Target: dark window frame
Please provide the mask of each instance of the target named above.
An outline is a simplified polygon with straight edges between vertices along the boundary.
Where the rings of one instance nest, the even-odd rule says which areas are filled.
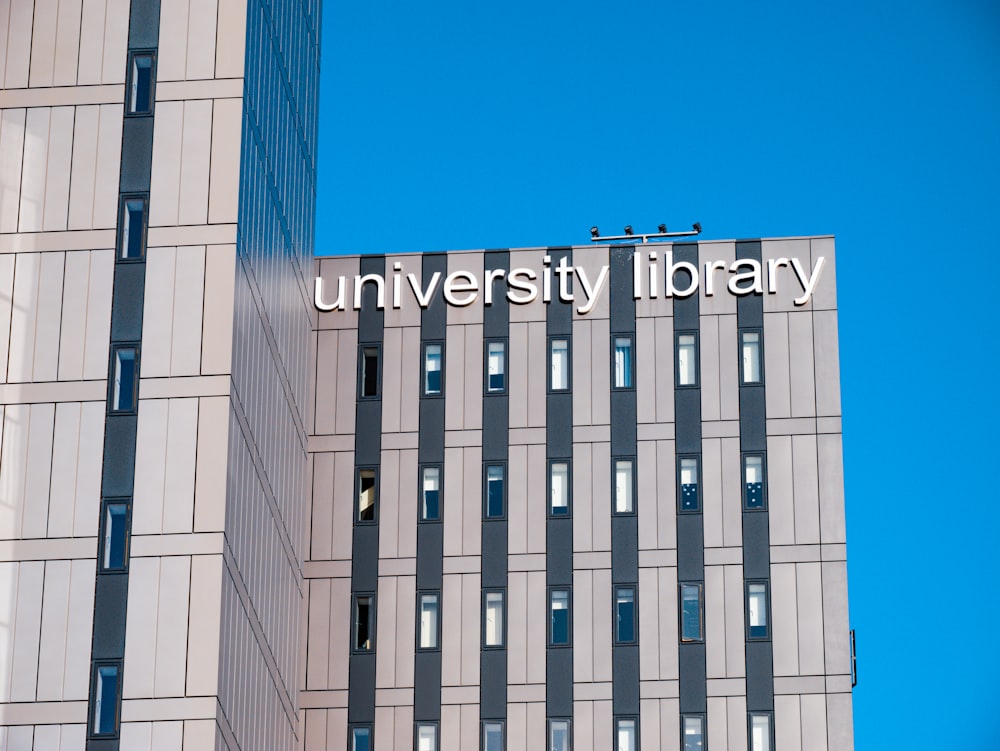
[[[422,727],[431,727],[434,729],[435,747],[435,751],[440,751],[440,721],[436,720],[414,721],[413,738],[413,747],[414,751],[419,751],[419,729]]]
[[[703,475],[702,458],[700,454],[696,453],[685,453],[676,455],[676,482],[677,514],[697,514],[703,512]],[[683,507],[682,460],[693,460],[697,462],[697,504],[695,508],[689,509]]]
[[[443,499],[444,471],[442,463],[421,463],[418,467],[418,524],[441,524],[443,520]],[[424,516],[424,509],[425,505],[424,500],[424,473],[426,469],[438,469],[438,513],[437,517],[432,518]]]
[[[547,587],[547,646],[556,649],[571,648],[573,644],[573,601],[572,586],[567,586],[558,585]],[[567,592],[567,640],[564,642],[555,642],[553,639],[553,628],[552,617],[554,612],[553,603],[553,594],[556,592]]]
[[[107,416],[128,416],[137,415],[139,398],[141,351],[140,342],[116,342],[111,345],[109,374],[107,396]],[[118,357],[118,353],[123,350],[133,350],[135,354],[134,363],[132,397],[132,406],[127,409],[118,409],[115,405],[115,385]]]
[[[101,501],[101,512],[99,528],[98,574],[112,574],[127,573],[129,569],[131,533],[132,497],[104,497]],[[123,566],[105,566],[104,561],[107,555],[106,544],[108,513],[109,506],[117,506],[124,505],[126,509],[125,514],[125,538],[123,544]]]
[[[415,650],[418,652],[432,653],[441,651],[442,639],[442,594],[441,590],[417,590],[416,597],[416,629]],[[425,647],[421,646],[421,625],[422,617],[421,601],[424,596],[436,596],[437,600],[437,609],[435,642],[435,646],[431,647]]]
[[[678,639],[681,644],[700,644],[705,642],[706,627],[705,620],[705,604],[704,581],[682,581],[678,583]],[[699,636],[696,638],[687,638],[684,634],[684,607],[683,588],[691,586],[697,587],[698,591],[699,621]]]
[[[611,511],[613,516],[620,517],[632,517],[637,515],[638,499],[638,464],[637,457],[633,455],[612,456],[611,465]],[[617,466],[618,462],[627,462],[631,463],[632,467],[631,478],[631,510],[627,511],[617,511]]]
[[[507,461],[491,461],[483,463],[482,494],[482,520],[485,522],[506,520],[508,511],[508,504]],[[490,467],[500,467],[503,473],[502,482],[502,513],[499,515],[488,515],[489,495],[489,481],[488,476]]]
[[[702,751],[708,751],[708,738],[707,717],[706,713],[700,712],[685,712],[680,714],[680,751],[684,751],[685,735],[685,719],[690,718],[699,719],[701,724]]]
[[[771,640],[771,625],[772,621],[771,616],[770,588],[768,579],[746,579],[744,585],[745,617],[745,636],[747,641],[761,641],[765,642]],[[764,611],[765,623],[764,627],[765,631],[765,635],[752,635],[751,631],[752,627],[750,621],[750,585],[764,585]]]
[[[437,399],[444,398],[446,387],[445,370],[446,348],[444,340],[427,340],[421,342],[421,360],[420,371],[421,375],[420,390],[420,397],[428,399]],[[440,387],[438,391],[430,393],[427,389],[427,373],[429,372],[427,368],[428,361],[427,356],[427,351],[429,346],[440,346]]]
[[[506,598],[507,590],[505,587],[490,587],[482,589],[481,615],[481,637],[480,641],[481,647],[484,651],[495,651],[507,649],[507,623],[508,617],[507,596]],[[502,621],[500,629],[500,644],[487,645],[486,632],[487,595],[501,593],[502,617]]]
[[[547,518],[556,519],[565,519],[572,518],[573,500],[573,473],[572,460],[569,458],[550,458],[547,462],[547,481],[546,486]],[[552,474],[553,466],[557,464],[565,464],[567,467],[567,503],[564,513],[555,513],[553,505],[552,482],[553,475]]]
[[[739,329],[738,339],[739,385],[753,387],[763,387],[765,383],[764,338],[763,327],[749,327]],[[759,359],[758,366],[760,377],[758,381],[747,381],[745,377],[743,353],[744,345],[743,336],[749,333],[758,335],[758,353]]]
[[[700,359],[700,332],[697,330],[683,330],[679,331],[675,331],[674,340],[674,383],[675,389],[697,389],[701,387]],[[679,355],[681,346],[680,341],[681,336],[694,336],[694,383],[690,384],[681,384],[680,360]]]
[[[499,724],[501,730],[502,748],[506,751],[507,747],[506,726],[506,720],[503,718],[482,718],[480,722],[480,731],[479,746],[481,751],[485,751],[486,747],[486,724]]]
[[[555,722],[563,722],[567,723],[567,747],[566,751],[572,751],[573,747],[573,724],[572,717],[558,716],[560,717],[548,717],[546,725],[547,732],[546,739],[546,751],[554,751],[552,744],[552,724]]]
[[[762,711],[753,710],[747,712],[747,731],[748,751],[753,751],[752,736],[753,718],[756,716],[767,716],[769,724],[769,729],[768,748],[764,751],[774,751],[775,747],[775,737],[774,712],[766,710]]]
[[[91,662],[90,686],[88,694],[87,731],[87,739],[115,739],[120,737],[121,723],[121,711],[123,687],[123,659],[98,659]],[[97,705],[98,679],[100,668],[114,667],[117,672],[116,679],[115,718],[113,731],[101,732],[95,730]]]
[[[633,722],[635,746],[634,744],[634,751],[640,751],[641,747],[640,728],[640,718],[638,714],[625,714],[619,715],[614,715],[613,728],[612,748],[618,749],[618,741],[619,727],[621,722]]]
[[[157,49],[140,49],[130,50],[128,54],[125,91],[124,114],[125,118],[152,117],[155,113],[155,108],[157,57]],[[150,60],[150,79],[149,110],[133,110],[131,104],[131,94],[134,81],[135,59],[149,56]]]
[[[768,508],[767,458],[765,451],[749,451],[747,452],[741,452],[741,486],[742,506],[743,512],[766,512]],[[747,472],[747,458],[761,458],[761,472],[762,478],[761,485],[762,497],[761,504],[757,506],[749,506],[748,501],[747,484],[746,480]]]
[[[551,336],[547,337],[547,369],[546,374],[547,394],[562,394],[571,393],[573,388],[572,371],[572,338],[569,334],[562,336]],[[567,384],[565,388],[554,388],[552,380],[553,344],[556,341],[565,341],[567,345],[566,350],[566,382]]]
[[[375,591],[352,592],[351,602],[350,654],[374,654],[376,646],[377,610],[377,595]],[[371,598],[371,605],[369,611],[369,621],[368,626],[370,646],[366,648],[357,646],[357,642],[359,619],[359,598]]]
[[[625,332],[623,333],[611,333],[610,337],[611,341],[611,390],[619,392],[632,392],[636,390],[637,363],[636,336],[634,332]],[[628,339],[630,343],[630,353],[629,370],[628,374],[629,384],[624,386],[618,386],[616,383],[616,367],[615,356],[617,349],[617,339]]]
[[[505,396],[508,392],[508,379],[509,375],[508,360],[509,346],[507,337],[491,337],[484,340],[483,349],[483,396]],[[503,386],[499,389],[491,389],[489,379],[490,379],[489,368],[489,345],[498,343],[503,345]]]
[[[348,727],[347,744],[348,751],[353,751],[354,747],[354,736],[355,730],[364,729],[368,729],[368,739],[369,751],[374,750],[374,723],[349,723]]]
[[[149,192],[132,192],[119,194],[118,225],[116,233],[116,263],[142,263],[146,262],[149,219]],[[141,232],[140,252],[138,256],[132,257],[125,256],[125,239],[124,235],[129,202],[138,200],[143,202],[143,214]]]
[[[355,469],[354,514],[354,525],[361,526],[377,525],[379,521],[380,474],[378,465],[358,465]],[[362,471],[370,471],[374,472],[374,498],[372,518],[363,520],[360,518],[361,510],[360,506]]]
[[[381,398],[382,374],[383,361],[382,352],[382,345],[378,342],[371,342],[358,344],[358,357],[357,380],[358,385],[357,394],[358,399],[364,401],[373,401]],[[377,357],[375,392],[374,394],[365,394],[366,359],[365,350],[375,348]]]
[[[613,645],[633,645],[638,643],[639,630],[638,607],[638,583],[615,583],[612,587],[612,611]],[[632,594],[632,636],[629,640],[620,638],[618,603],[618,593],[622,590],[631,590]]]

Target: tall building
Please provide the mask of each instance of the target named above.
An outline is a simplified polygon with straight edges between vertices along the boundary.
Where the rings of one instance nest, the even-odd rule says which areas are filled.
[[[308,627],[303,706],[306,749],[466,749],[756,751],[847,751],[852,748],[852,664],[848,612],[833,238],[814,238],[326,258],[317,261],[314,377],[310,410],[311,508],[306,564]]]
[[[318,0],[12,0],[0,4],[0,396],[3,411],[0,484],[0,749],[64,749],[293,749],[298,747],[306,439],[320,21]]]

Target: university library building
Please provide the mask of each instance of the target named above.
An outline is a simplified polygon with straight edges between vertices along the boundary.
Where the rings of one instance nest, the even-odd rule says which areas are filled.
[[[314,256],[320,0],[16,0],[0,9],[0,707],[1,751],[851,751],[853,652],[848,612],[834,245],[832,237],[672,242],[600,241],[582,246],[392,255]]]

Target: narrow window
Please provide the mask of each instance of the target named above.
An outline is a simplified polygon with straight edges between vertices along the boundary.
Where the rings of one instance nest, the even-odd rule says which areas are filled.
[[[122,199],[120,222],[120,258],[126,260],[137,260],[143,258],[145,247],[147,218],[146,213],[146,197],[126,197]]]
[[[637,751],[637,745],[636,722],[634,718],[616,720],[616,751]]]
[[[614,389],[629,389],[633,387],[633,341],[631,337],[615,337],[614,354]]]
[[[677,386],[697,386],[697,343],[695,334],[677,334]]]
[[[617,587],[615,593],[616,643],[630,643],[635,641],[635,587]]]
[[[552,339],[550,343],[550,390],[555,391],[567,390],[569,386],[569,342],[565,339]]]
[[[634,513],[634,464],[632,460],[615,460],[615,514],[629,514]]]
[[[491,393],[499,393],[504,392],[506,388],[505,375],[505,343],[501,341],[493,341],[487,343],[487,391]]]
[[[681,511],[697,511],[700,507],[699,482],[699,463],[697,457],[680,457],[679,462],[679,475],[680,507]]]
[[[486,469],[486,493],[485,514],[486,518],[502,518],[504,514],[504,467],[500,465],[488,465]]]
[[[154,56],[149,53],[132,53],[129,71],[129,83],[128,114],[137,115],[148,114],[152,113],[154,76]]]
[[[550,466],[550,515],[555,516],[564,516],[569,514],[570,489],[569,466],[568,462],[553,462]]]
[[[551,590],[550,595],[550,645],[566,645],[570,643],[569,617],[569,590]]]
[[[379,348],[376,346],[362,346],[361,373],[361,398],[378,397],[379,375]]]
[[[504,726],[503,722],[497,721],[483,721],[483,740],[482,747],[483,751],[504,751]]]
[[[427,521],[435,521],[440,519],[440,477],[441,469],[437,467],[424,467],[422,471],[422,484],[421,519]]]
[[[351,740],[350,751],[372,751],[372,730],[371,726],[351,726]]]
[[[438,726],[435,724],[424,724],[422,723],[417,725],[416,734],[416,751],[437,751]]]
[[[424,394],[429,395],[438,395],[442,393],[442,344],[425,344],[424,369]]]
[[[749,455],[744,457],[744,505],[746,509],[761,509],[765,508],[766,501],[765,497],[763,457],[759,455]]]
[[[420,594],[419,649],[438,649],[439,609],[439,595],[435,593]]]
[[[751,713],[750,718],[750,751],[771,751],[771,718],[769,714],[761,713]]]
[[[741,363],[742,383],[747,384],[757,384],[762,382],[761,373],[761,337],[760,332],[741,332]]]
[[[570,751],[571,747],[570,742],[570,720],[566,719],[551,719],[549,722],[549,751]]]
[[[372,651],[374,638],[374,597],[370,595],[355,595],[354,602],[354,637],[353,650],[358,651]]]
[[[118,734],[118,726],[119,667],[115,665],[97,665],[95,670],[94,693],[94,712],[92,726],[92,734],[96,736],[106,736]]]
[[[702,626],[703,618],[702,584],[681,584],[681,642],[699,642],[703,640],[703,630]]]
[[[767,615],[768,607],[767,586],[766,582],[749,582],[747,586],[747,613],[748,633],[749,639],[768,639],[768,619]]]
[[[372,469],[358,469],[358,497],[357,518],[358,522],[373,522],[376,518],[376,497],[377,493],[376,482],[376,471]]]
[[[504,643],[504,593],[500,591],[486,591],[484,595],[484,643],[486,647],[502,647]]]
[[[683,751],[703,751],[704,747],[704,718],[700,716],[685,715],[682,719]]]
[[[137,388],[137,347],[117,347],[114,352],[114,378],[112,398],[112,412],[130,412],[136,409],[135,399]]]
[[[107,503],[105,507],[103,539],[103,552],[101,560],[102,569],[106,571],[123,570],[126,566],[128,550],[128,516],[129,508],[127,502],[117,502],[113,503]]]

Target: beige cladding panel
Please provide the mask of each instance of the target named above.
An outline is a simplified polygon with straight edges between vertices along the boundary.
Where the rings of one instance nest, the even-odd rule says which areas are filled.
[[[602,751],[608,747],[608,743],[613,741],[614,726],[613,715],[613,704],[611,700],[601,701],[574,701],[573,747],[574,751]]]
[[[638,529],[638,549],[643,550],[676,549],[676,461],[673,441],[640,441],[638,445],[637,468],[637,511],[641,522]]]
[[[640,603],[639,614],[640,675],[640,681],[678,680],[677,623],[677,579],[676,568],[658,568],[643,568],[639,569],[638,598]]]
[[[787,262],[775,268],[775,275],[777,294],[763,294],[764,313],[783,311],[811,310],[811,302],[803,306],[795,305],[794,300],[803,294],[802,286],[789,262],[796,257],[807,275],[811,272],[811,253],[808,239],[761,240],[761,254],[765,277],[769,270],[768,261],[778,262],[783,259]],[[765,281],[765,292],[769,282]],[[820,285],[824,281],[821,276]]]
[[[360,269],[360,257],[326,257],[318,258],[314,266],[316,275],[324,280],[322,300],[323,304],[335,304],[339,299],[344,309],[327,312],[313,311],[317,330],[334,329],[346,329],[356,331],[358,324],[358,313],[353,306],[353,282]],[[315,279],[309,279],[310,298],[315,296]],[[343,278],[343,295],[339,294],[341,278]],[[416,273],[419,279],[419,269],[410,273]]]
[[[512,250],[509,254],[509,268],[511,272],[519,268],[528,269],[537,275],[535,279],[529,280],[520,274],[517,278],[518,283],[529,281],[537,287],[538,297],[530,304],[519,304],[511,303],[508,308],[510,324],[533,321],[542,322],[546,321],[548,307],[542,300],[542,285],[543,259],[548,252],[543,249],[537,250]],[[507,287],[509,293],[523,297],[526,293],[508,286],[498,284],[496,288],[497,292]]]
[[[727,285],[731,275],[728,270],[736,259],[736,242],[703,242],[698,244],[698,263],[700,280],[699,289],[699,309],[701,316],[737,315],[737,297],[729,293]],[[707,264],[721,261],[725,264],[725,268],[717,268],[710,271],[706,269]],[[711,274],[712,295],[707,294],[709,287],[708,274]]]
[[[397,749],[408,749],[413,748],[414,742],[413,738],[414,728],[412,707],[402,706],[375,706],[375,720],[372,737],[374,744],[373,751],[393,751]],[[330,747],[338,747],[333,742]]]
[[[462,448],[449,448],[445,450],[443,497],[444,555],[480,555],[481,537],[480,531],[482,502],[482,449],[478,446]]]
[[[839,434],[817,435],[821,535],[822,543],[846,543],[843,454],[842,439]]]
[[[53,464],[60,470],[52,473],[49,507],[48,537],[96,536],[100,493],[105,404],[99,402],[79,403],[68,402],[56,405],[52,454]]]
[[[17,232],[20,190],[24,151],[26,116],[26,109],[7,109],[0,111],[0,163],[3,167],[0,171],[0,232]]]
[[[349,434],[354,433],[356,413],[356,398],[355,376],[359,354],[358,350],[357,333],[353,331],[323,330],[315,333],[316,361],[317,370],[314,384],[315,398],[315,412],[312,431],[314,435]],[[396,351],[391,349],[391,338],[384,346],[383,388],[392,389],[394,384],[386,382],[388,375],[393,373]]]
[[[453,293],[456,299],[463,300],[474,294],[475,298],[471,304],[463,306],[447,306],[447,323],[449,327],[458,324],[482,324],[484,312],[485,257],[484,253],[452,253],[447,255],[447,276],[460,272],[467,272],[478,288],[476,293],[458,292]],[[460,276],[455,278],[457,284],[467,284],[470,280],[464,276]],[[442,286],[446,280],[442,279]]]
[[[506,742],[509,749],[523,749],[527,751],[545,751],[547,747],[546,735],[547,731],[547,725],[545,713],[545,704],[541,702],[532,703],[512,703],[508,704]]]
[[[337,579],[317,579],[308,581],[308,612],[307,657],[305,667],[305,689],[310,690],[347,690],[350,650],[351,618],[350,607],[346,605],[351,600],[351,583],[349,578]]]
[[[194,490],[198,419],[198,399],[140,399],[138,416],[134,503],[132,522],[133,534],[154,534],[192,532],[194,512]]]
[[[416,449],[399,451],[383,451],[381,455],[379,486],[379,558],[412,558],[416,557],[417,493],[418,474]]]
[[[847,592],[848,588],[846,563],[842,561],[822,562],[822,584],[823,632],[825,647],[826,670],[829,674],[850,675],[852,671],[851,659],[850,626]]]
[[[611,460],[609,443],[575,443],[573,450],[573,547],[575,552],[610,550],[611,544],[610,522],[611,508],[610,494],[611,486]]]
[[[415,576],[398,577],[379,577],[376,630],[376,689],[410,687],[414,686],[415,610]]]
[[[816,413],[821,416],[839,416],[841,412],[838,340],[838,323],[835,311],[822,311],[813,314],[816,387]]]
[[[481,636],[481,614],[480,574],[446,574],[443,578],[441,611],[444,616],[442,620],[442,686],[478,686],[480,681],[480,667],[479,660]]]
[[[352,543],[354,470],[353,452],[315,454],[312,467],[310,535],[309,559],[314,561],[337,560],[350,560]]]
[[[675,748],[679,741],[680,733],[679,699],[645,699],[640,701],[640,748],[664,749]]]

